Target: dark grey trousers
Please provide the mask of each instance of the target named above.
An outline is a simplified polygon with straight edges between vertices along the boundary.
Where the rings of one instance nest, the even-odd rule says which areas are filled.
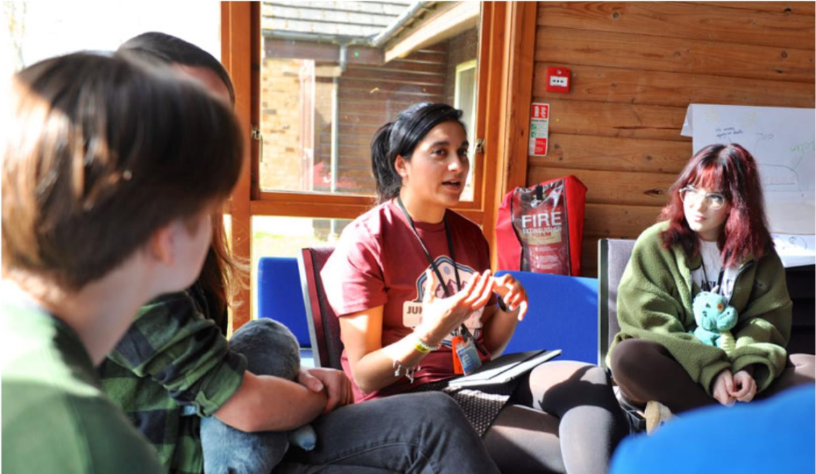
[[[488,454],[481,440],[472,428],[459,407],[450,397],[439,392],[400,395],[339,408],[315,420],[312,425],[317,435],[317,446],[313,451],[290,448],[286,433],[247,434],[230,428],[213,417],[202,420],[202,441],[206,473],[267,473],[274,469],[276,473],[312,473],[321,472],[344,473],[499,473],[498,469]],[[230,339],[230,348],[247,356],[249,370],[255,374],[274,375],[293,380],[299,371],[299,350],[296,340],[282,324],[266,319],[260,319],[246,324]]]

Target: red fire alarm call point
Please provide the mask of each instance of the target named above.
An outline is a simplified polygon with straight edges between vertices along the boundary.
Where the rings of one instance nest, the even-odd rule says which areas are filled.
[[[554,66],[546,67],[546,92],[568,93],[571,85],[571,71],[567,68]]]

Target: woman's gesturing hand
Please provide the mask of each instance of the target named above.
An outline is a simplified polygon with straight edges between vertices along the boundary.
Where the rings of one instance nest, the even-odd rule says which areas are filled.
[[[446,298],[440,298],[436,296],[436,290],[439,284],[435,272],[429,269],[426,273],[426,281],[424,287],[422,318],[422,326],[429,337],[431,343],[437,343],[460,326],[473,312],[485,306],[492,295],[494,284],[494,280],[488,269],[483,274],[475,274],[473,278],[467,282],[462,290]]]
[[[509,312],[513,312],[518,310],[518,320],[522,321],[527,312],[528,308],[528,297],[526,291],[519,281],[509,274],[506,274],[502,276],[494,279],[494,285],[493,289],[502,299],[507,307]]]

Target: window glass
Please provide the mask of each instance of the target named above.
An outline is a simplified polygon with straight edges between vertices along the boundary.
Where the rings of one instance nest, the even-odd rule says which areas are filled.
[[[264,2],[262,6],[261,123],[262,147],[259,170],[260,190],[361,195],[373,195],[375,191],[370,162],[370,142],[378,127],[395,119],[399,112],[412,104],[427,101],[457,104],[457,97],[467,98],[460,103],[471,137],[475,124],[476,62],[478,47],[478,9],[464,22],[450,22],[450,29],[440,32],[429,28],[428,20],[445,14],[461,2],[439,2],[429,7],[415,6],[416,2],[398,0],[385,2]],[[471,176],[463,200],[473,200],[472,177],[475,167],[471,165]],[[471,69],[457,73],[457,65],[470,63]],[[396,47],[401,48],[399,57],[389,58]],[[400,15],[409,15],[409,21],[399,23]]]

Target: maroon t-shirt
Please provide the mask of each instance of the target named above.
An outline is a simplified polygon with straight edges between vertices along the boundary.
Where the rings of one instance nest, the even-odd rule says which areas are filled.
[[[387,346],[405,337],[420,323],[426,271],[431,266],[414,232],[400,209],[392,200],[376,207],[358,218],[345,229],[333,253],[321,273],[329,302],[337,315],[341,317],[383,305],[382,347]],[[460,281],[463,286],[477,273],[482,272],[490,267],[489,248],[480,228],[473,222],[450,210],[445,215],[451,234]],[[449,378],[454,375],[449,335],[440,349],[428,354],[420,363],[412,384],[405,376],[387,388],[364,394],[354,384],[355,400],[362,401],[402,392],[417,385]],[[448,246],[444,222],[433,224],[415,221],[416,228],[442,275],[451,295],[458,291],[454,269]],[[482,344],[482,309],[476,312],[467,320],[466,325]],[[351,379],[351,372],[345,350],[341,359],[344,370]],[[446,296],[440,284],[436,289],[436,296],[442,298]],[[480,354],[483,361],[489,359],[489,354]],[[495,304],[494,296],[489,304]]]

